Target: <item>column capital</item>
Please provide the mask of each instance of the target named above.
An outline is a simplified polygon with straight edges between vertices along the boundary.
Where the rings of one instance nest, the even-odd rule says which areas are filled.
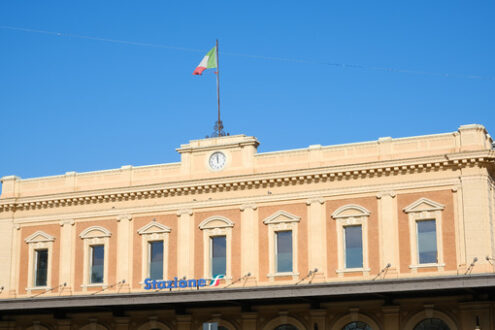
[[[122,214],[124,215],[120,215],[117,217],[117,221],[119,222],[125,220],[132,221],[132,216],[128,214]]]
[[[190,315],[176,315],[176,320],[178,324],[190,324],[192,321],[192,316]]]
[[[71,226],[75,224],[75,220],[73,219],[61,219],[59,223],[61,227],[65,226],[66,225],[71,225]]]
[[[394,198],[396,197],[396,193],[393,191],[382,191],[384,192],[380,192],[376,194],[376,198],[379,199],[381,199],[382,197],[391,196],[389,197]]]
[[[193,214],[193,210],[191,209],[180,209],[178,210],[177,211],[177,216],[180,216],[184,214],[192,215]]]
[[[256,312],[244,312],[241,314],[241,318],[245,320],[256,320],[258,316],[258,313]]]
[[[243,204],[240,206],[240,210],[243,211],[246,209],[250,209],[255,210],[257,209],[257,205],[254,203],[245,203],[247,204]]]
[[[327,315],[327,310],[323,309],[313,309],[309,311],[311,316],[316,317],[323,317]]]
[[[320,197],[315,197],[317,198],[311,198],[306,201],[306,204],[309,205],[316,203],[323,204],[325,203],[325,200],[324,199]]]

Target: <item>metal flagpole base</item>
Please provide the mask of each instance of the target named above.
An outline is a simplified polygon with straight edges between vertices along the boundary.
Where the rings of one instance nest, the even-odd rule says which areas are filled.
[[[226,133],[225,133],[223,124],[221,120],[220,121],[216,121],[214,127],[214,132],[209,136],[212,137],[216,137],[227,136],[230,134]]]

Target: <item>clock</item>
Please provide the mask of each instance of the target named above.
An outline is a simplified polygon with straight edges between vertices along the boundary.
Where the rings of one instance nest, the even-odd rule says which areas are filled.
[[[226,163],[226,157],[224,153],[219,151],[212,153],[209,158],[208,164],[211,170],[219,170],[223,169]]]

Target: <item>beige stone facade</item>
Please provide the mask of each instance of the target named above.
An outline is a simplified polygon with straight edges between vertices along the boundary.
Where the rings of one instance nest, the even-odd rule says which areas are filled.
[[[3,176],[0,206],[0,329],[200,329],[202,322],[215,321],[227,329],[273,329],[288,323],[299,329],[343,329],[346,325],[364,322],[374,329],[412,329],[424,319],[440,320],[451,329],[495,329],[495,308],[491,288],[495,283],[495,157],[492,140],[482,125],[466,125],[451,133],[330,146],[314,145],[301,149],[257,154],[258,141],[253,137],[238,135],[191,141],[177,149],[181,156],[181,162],[140,167],[124,166],[120,169],[28,179],[11,176]],[[219,286],[165,290],[145,290],[144,280],[148,277],[149,241],[163,241],[163,279],[208,279],[212,277],[210,237],[226,238],[226,272]],[[420,261],[417,222],[434,219],[436,262]],[[351,226],[360,226],[362,263],[359,267],[346,267],[345,229]],[[284,231],[292,234],[292,271],[277,272],[277,233]],[[103,281],[95,285],[90,279],[91,247],[97,245],[104,248]],[[41,248],[48,253],[47,285],[35,286],[36,254]],[[225,156],[224,164],[211,164],[215,151]]]

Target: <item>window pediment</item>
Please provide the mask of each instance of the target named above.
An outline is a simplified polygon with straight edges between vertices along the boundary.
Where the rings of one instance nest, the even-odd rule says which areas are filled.
[[[139,235],[153,234],[170,233],[171,229],[168,227],[155,221],[152,221],[146,225],[142,227],[137,231]]]
[[[234,224],[232,221],[225,217],[219,216],[213,216],[204,220],[200,223],[199,228],[202,230],[206,229],[223,228],[230,228],[234,226]]]
[[[370,211],[369,211],[365,208],[359,205],[353,204],[348,204],[341,207],[340,207],[332,213],[331,217],[335,219],[350,218],[363,217],[367,217],[370,215]]]
[[[265,224],[275,224],[284,223],[299,222],[301,218],[301,217],[297,216],[285,211],[281,210],[280,210],[268,217],[262,222]]]
[[[96,238],[109,237],[111,236],[111,232],[105,228],[100,226],[93,226],[84,230],[80,235],[80,237],[84,239],[91,238]]]
[[[42,231],[38,231],[29,236],[25,239],[25,242],[29,244],[30,243],[50,242],[54,241],[55,239],[56,238]]]
[[[403,209],[405,213],[421,212],[428,211],[437,211],[442,210],[446,207],[445,206],[441,204],[426,198],[421,198]]]

